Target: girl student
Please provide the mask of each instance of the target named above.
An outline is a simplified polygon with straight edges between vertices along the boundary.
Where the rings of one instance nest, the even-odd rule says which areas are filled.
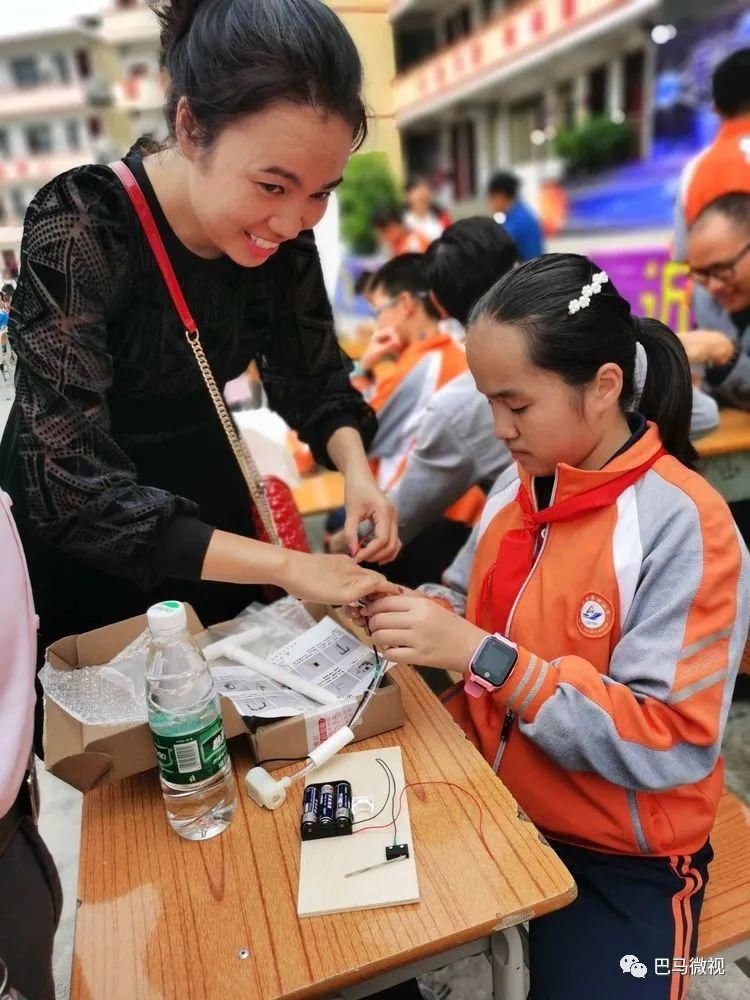
[[[578,1000],[584,989],[593,997],[683,1000],[712,853],[709,838],[724,780],[720,747],[732,689],[748,628],[748,556],[723,499],[691,467],[695,455],[688,439],[691,394],[688,361],[677,336],[656,320],[637,319],[607,277],[583,256],[552,253],[505,274],[473,309],[467,341],[468,363],[493,412],[495,431],[517,461],[484,510],[471,574],[465,618],[414,591],[380,597],[363,610],[374,641],[391,660],[461,670],[467,682],[454,690],[446,705],[576,878],[579,896],[572,905],[530,923],[531,1000]],[[638,412],[631,412],[637,354],[648,366]]]

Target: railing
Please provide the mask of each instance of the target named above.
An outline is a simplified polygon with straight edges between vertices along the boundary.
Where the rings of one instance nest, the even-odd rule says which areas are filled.
[[[628,0],[530,0],[525,3],[503,12],[462,40],[440,50],[395,79],[393,89],[393,106],[397,118],[408,118],[411,112],[455,91],[461,95],[479,86],[495,72],[608,13],[630,6]]]
[[[84,106],[86,102],[86,88],[83,82],[77,81],[69,84],[42,84],[34,87],[14,88],[7,88],[0,90],[0,117],[4,118],[47,115]]]
[[[91,160],[91,151],[87,149],[77,151],[60,151],[44,154],[10,158],[0,161],[0,186],[24,184],[22,185],[39,186],[58,174]]]

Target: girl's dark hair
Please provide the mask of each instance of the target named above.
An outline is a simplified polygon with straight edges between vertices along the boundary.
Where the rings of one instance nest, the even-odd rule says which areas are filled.
[[[323,113],[339,115],[352,126],[353,150],[360,147],[367,135],[367,114],[361,96],[363,73],[357,49],[339,17],[320,0],[149,0],[161,23],[161,62],[169,81],[164,113],[173,139],[178,100],[187,98],[195,125],[194,141],[207,149],[226,125],[282,101],[311,106]]]
[[[515,244],[503,227],[488,217],[474,217],[458,221],[447,227],[441,236],[433,242],[423,255],[428,284],[443,308],[450,315],[465,326],[472,307],[487,290],[514,265],[516,258]]]
[[[599,268],[584,256],[558,253],[540,256],[509,272],[486,293],[471,312],[470,324],[482,320],[512,324],[526,335],[529,358],[536,366],[559,375],[569,386],[582,388],[591,383],[600,367],[607,363],[617,364],[623,373],[623,388],[620,401],[623,412],[632,408],[635,396],[635,374],[636,342],[641,342],[647,357],[647,373],[637,410],[657,425],[666,450],[690,468],[698,458],[689,438],[692,403],[692,383],[687,355],[678,337],[660,321],[633,317],[628,303],[616,290],[611,280],[603,285],[599,294],[592,295],[588,306],[570,314],[569,302],[579,299]]]

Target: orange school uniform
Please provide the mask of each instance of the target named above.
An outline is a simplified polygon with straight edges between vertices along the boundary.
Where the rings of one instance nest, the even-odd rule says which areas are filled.
[[[427,406],[435,392],[468,369],[465,353],[448,334],[438,332],[427,336],[410,344],[387,375],[378,381],[368,402],[378,415],[379,428],[370,450],[378,483],[383,490],[393,490],[402,476]]]
[[[507,683],[496,693],[473,700],[458,687],[446,705],[537,826],[552,838],[605,852],[664,856],[690,854],[706,843],[723,785],[720,744],[734,680],[746,639],[749,616],[748,556],[725,502],[704,479],[665,453],[612,504],[545,526],[531,569],[510,612],[506,634],[518,647],[518,661]],[[491,497],[480,522],[479,539],[470,579],[466,617],[475,623],[482,617],[488,571],[495,564],[504,534],[522,526],[522,512],[515,500],[520,482],[510,473],[507,486]],[[561,465],[556,474],[552,504],[580,495],[648,462],[661,447],[657,429],[651,424],[642,437],[600,471],[586,471]],[[534,482],[521,471],[521,480],[534,497]]]

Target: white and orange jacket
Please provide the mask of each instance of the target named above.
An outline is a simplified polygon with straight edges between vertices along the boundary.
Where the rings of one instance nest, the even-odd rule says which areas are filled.
[[[607,852],[649,855],[689,854],[702,847],[711,830],[724,780],[720,747],[734,682],[747,636],[750,607],[749,557],[724,500],[701,476],[665,454],[611,506],[545,527],[532,569],[510,614],[508,635],[518,646],[518,661],[507,683],[496,693],[479,699],[467,698],[460,687],[451,692],[445,704],[538,827],[552,838]],[[476,532],[476,549],[469,582],[465,617],[474,622],[482,583],[496,557],[503,534],[521,523],[515,496],[519,486],[518,471],[504,473],[490,496]],[[561,500],[644,463],[661,445],[657,429],[650,424],[644,435],[600,471],[587,471],[560,465],[554,481],[553,501]],[[535,485],[521,472],[532,497]]]
[[[379,486],[397,504],[400,483],[416,443],[429,404],[437,391],[468,370],[465,352],[449,334],[438,331],[410,344],[387,375],[376,384],[371,394],[365,397],[378,416],[378,430],[368,452]],[[445,511],[445,516],[471,524],[477,519],[484,502],[484,495],[478,488],[471,490]]]

